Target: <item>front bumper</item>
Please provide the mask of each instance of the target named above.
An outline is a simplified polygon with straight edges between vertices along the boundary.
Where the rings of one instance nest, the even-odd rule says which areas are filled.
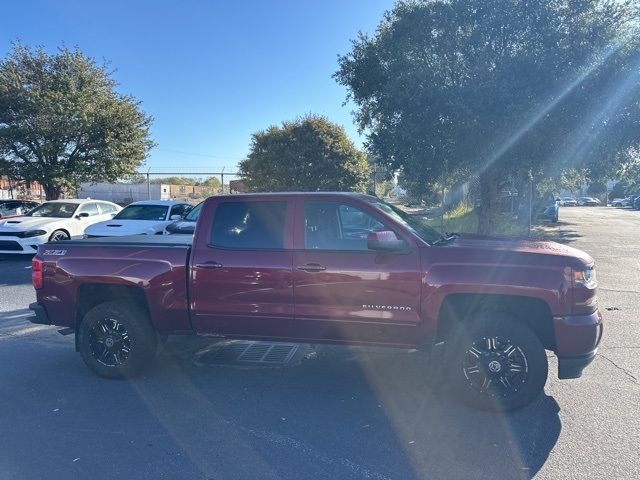
[[[554,317],[554,322],[556,337],[556,354],[558,358],[558,378],[563,379],[579,378],[582,374],[583,369],[591,363],[596,356],[597,348],[602,338],[603,330],[603,316],[598,310],[588,315],[570,315],[558,317]]]
[[[43,306],[38,303],[31,303],[28,308],[33,311],[35,314],[27,319],[32,323],[37,324],[47,325],[51,325],[51,322],[44,306]]]
[[[46,243],[48,240],[48,234],[47,234],[35,237],[23,238],[12,236],[0,236],[0,253],[5,254],[35,254],[39,245]]]

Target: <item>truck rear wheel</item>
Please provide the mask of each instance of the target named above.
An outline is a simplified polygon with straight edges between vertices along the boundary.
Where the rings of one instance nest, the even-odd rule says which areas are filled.
[[[453,333],[446,348],[445,366],[448,379],[455,391],[475,406],[492,410],[511,411],[524,407],[538,397],[544,387],[548,374],[548,364],[544,347],[533,331],[526,325],[513,318],[497,313],[491,313],[476,317],[465,323]]]
[[[153,360],[157,346],[157,335],[150,322],[148,315],[143,309],[132,303],[119,301],[110,301],[98,305],[90,310],[83,318],[78,331],[78,346],[85,364],[97,375],[110,378],[125,378],[134,376],[139,373]]]

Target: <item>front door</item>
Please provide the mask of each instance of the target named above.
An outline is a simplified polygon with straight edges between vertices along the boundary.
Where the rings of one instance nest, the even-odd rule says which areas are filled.
[[[193,326],[198,333],[211,334],[224,334],[253,337],[277,337],[283,324],[293,319],[292,242],[290,224],[292,220],[292,212],[288,202],[283,200],[269,200],[245,201],[222,200],[213,208],[213,219],[210,213],[201,219],[202,226],[211,225],[206,232],[197,232],[199,239],[207,237],[208,241],[198,241],[191,257],[191,309]]]
[[[369,250],[367,239],[369,232],[393,230],[385,224],[384,216],[345,202],[314,200],[302,202],[298,209],[298,229],[304,229],[294,254],[295,317],[300,329],[306,329],[309,337],[329,340],[392,343],[406,343],[414,338],[420,321],[420,299],[421,283],[419,251],[409,238],[405,239],[395,231],[396,238],[406,241],[406,249],[401,252],[382,252]]]

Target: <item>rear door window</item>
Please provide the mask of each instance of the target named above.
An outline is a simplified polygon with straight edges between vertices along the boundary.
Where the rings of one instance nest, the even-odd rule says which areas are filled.
[[[225,202],[218,205],[216,209],[211,234],[211,246],[233,249],[271,250],[284,248],[284,239],[287,202],[270,201],[266,202],[255,201],[257,202]]]

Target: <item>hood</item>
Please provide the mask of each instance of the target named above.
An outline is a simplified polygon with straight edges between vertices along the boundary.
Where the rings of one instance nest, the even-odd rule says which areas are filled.
[[[9,231],[23,231],[46,227],[50,228],[54,226],[58,223],[63,223],[71,219],[66,218],[44,217],[37,217],[20,216],[16,217],[12,217],[0,220],[0,231],[8,232]]]
[[[148,220],[112,220],[97,223],[90,226],[85,229],[85,234],[93,236],[124,236],[129,235],[152,234],[163,230],[166,225],[171,222],[164,221]]]
[[[499,260],[504,261],[513,261],[517,263],[548,264],[570,266],[578,268],[591,265],[595,262],[591,256],[580,250],[560,243],[549,241],[540,241],[525,239],[519,239],[503,237],[494,237],[470,234],[461,234],[457,239],[444,248],[459,249],[489,261]]]

